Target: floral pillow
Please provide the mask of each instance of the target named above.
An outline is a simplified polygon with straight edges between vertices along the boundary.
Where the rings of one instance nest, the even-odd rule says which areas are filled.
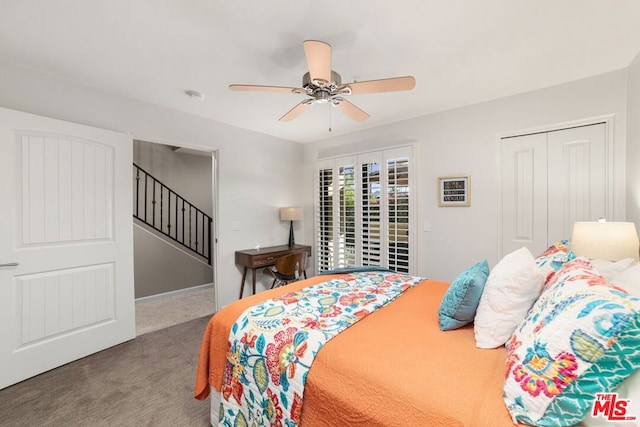
[[[566,240],[561,240],[553,244],[535,259],[536,263],[543,271],[545,278],[545,285],[549,282],[558,270],[566,263],[576,257],[574,253],[569,249],[570,241],[565,239]]]
[[[507,344],[508,351],[504,392],[504,399],[514,422],[543,426],[567,426],[577,424],[591,410],[597,393],[611,392],[627,377],[640,367],[640,298],[630,296],[622,290],[611,285],[594,269],[586,258],[577,258],[564,264],[551,280],[520,326],[516,330]]]

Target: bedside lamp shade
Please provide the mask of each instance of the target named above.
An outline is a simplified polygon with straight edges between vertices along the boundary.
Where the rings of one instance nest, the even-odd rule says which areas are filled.
[[[571,248],[574,253],[579,256],[584,256],[590,259],[602,259],[612,261],[616,261],[627,258],[632,258],[639,262],[639,249],[640,245],[636,229],[634,223],[628,222],[574,222],[571,244]]]
[[[293,221],[298,221],[302,220],[303,213],[302,208],[298,207],[287,207],[283,208],[280,208],[280,221],[290,221],[290,229],[288,246],[292,248],[295,244],[293,228]]]

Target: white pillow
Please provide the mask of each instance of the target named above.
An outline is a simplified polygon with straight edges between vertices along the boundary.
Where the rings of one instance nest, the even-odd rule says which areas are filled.
[[[635,296],[640,297],[640,263],[629,268],[618,274],[609,280],[612,284],[627,291],[631,295]]]
[[[605,260],[597,259],[590,260],[593,267],[606,279],[610,281],[617,275],[624,271],[633,266],[637,262],[632,258],[626,258],[621,260],[615,261],[609,261]]]
[[[523,320],[542,290],[544,275],[541,269],[537,265],[532,255],[525,246],[504,257],[493,269],[490,273],[479,303],[474,322],[474,329],[477,348],[496,348],[503,345],[510,337],[516,328]]]

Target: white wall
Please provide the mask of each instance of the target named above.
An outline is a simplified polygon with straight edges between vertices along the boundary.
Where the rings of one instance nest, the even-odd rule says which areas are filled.
[[[288,236],[287,224],[281,223],[278,217],[278,207],[299,204],[296,195],[302,194],[301,177],[302,146],[296,143],[244,130],[199,117],[171,110],[78,84],[55,76],[0,61],[0,106],[92,126],[130,133],[134,139],[202,149],[219,149],[219,232],[218,305],[223,306],[237,299],[242,271],[234,263],[234,250],[250,248],[258,244],[265,246],[286,243]],[[241,223],[240,231],[231,231],[231,223],[235,220]],[[305,242],[304,231],[298,230],[296,237],[301,244]]]
[[[158,236],[150,227],[134,221],[133,233],[134,245],[134,257],[135,299],[212,283],[212,269],[207,263],[202,261],[173,243]]]
[[[464,269],[485,257],[494,266],[498,255],[498,136],[506,132],[535,128],[615,113],[614,134],[616,199],[614,209],[615,220],[625,219],[625,182],[624,159],[626,131],[626,69],[598,76],[532,92],[404,121],[310,144],[305,145],[305,177],[307,217],[305,223],[307,235],[312,236],[312,220],[314,165],[318,158],[399,145],[414,144],[416,148],[415,161],[418,182],[412,193],[417,199],[417,275],[451,281]],[[437,203],[437,176],[469,174],[471,178],[471,208],[438,208]],[[431,232],[422,232],[422,225],[425,220],[431,221]]]
[[[627,156],[626,160],[627,174],[627,220],[635,223],[639,232],[640,230],[640,52],[628,69],[627,112],[628,116],[627,135]]]

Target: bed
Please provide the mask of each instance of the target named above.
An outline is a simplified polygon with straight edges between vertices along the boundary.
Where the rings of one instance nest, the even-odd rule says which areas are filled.
[[[449,283],[425,280],[389,304],[349,328],[327,343],[318,354],[309,373],[305,390],[301,425],[306,426],[418,426],[507,426],[513,425],[502,400],[502,388],[504,373],[505,349],[483,350],[475,349],[473,330],[471,326],[446,333],[440,332],[437,317],[432,315],[437,309]],[[203,340],[195,394],[201,398],[220,392],[230,329],[237,317],[248,307],[258,302],[340,276],[332,275],[315,277],[240,300],[220,311],[210,321]],[[218,407],[212,398],[212,424],[217,425]]]
[[[361,319],[327,342],[317,354],[307,375],[299,422],[303,427],[316,426],[489,426],[494,427],[514,425],[514,415],[508,409],[509,396],[505,394],[505,381],[509,383],[508,364],[518,360],[518,346],[478,349],[473,323],[443,332],[438,315],[444,297],[450,288],[450,283],[424,279],[391,302]],[[250,307],[331,280],[345,278],[347,274],[314,277],[237,301],[215,314],[209,322],[202,341],[194,394],[199,400],[211,395],[211,424],[218,425],[222,386],[227,356],[230,347],[229,338],[232,327],[241,314]],[[525,340],[526,328],[521,325],[519,339]],[[555,425],[545,417],[540,419],[541,425]],[[558,269],[568,260],[565,252],[564,261],[554,267]],[[612,425],[596,423],[604,417],[586,425]],[[531,413],[517,420],[527,420]],[[542,263],[550,261],[548,255]],[[543,279],[549,282],[550,274]]]

